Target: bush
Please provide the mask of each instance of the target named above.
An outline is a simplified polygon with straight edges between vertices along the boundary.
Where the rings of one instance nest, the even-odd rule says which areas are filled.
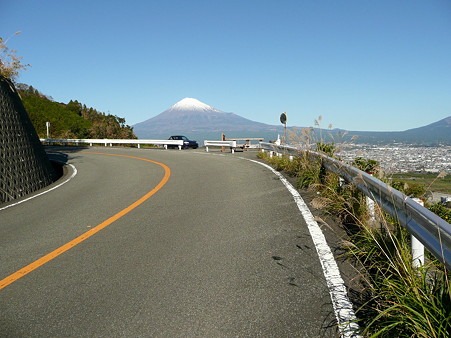
[[[412,198],[424,198],[426,194],[426,188],[423,184],[416,182],[411,182],[407,183],[403,181],[395,180],[390,183],[393,188],[402,192],[406,195]]]
[[[379,162],[375,160],[367,159],[361,157],[357,157],[353,162],[353,166],[369,174],[373,174],[374,175],[378,173],[379,171]]]
[[[451,219],[451,209],[450,209],[439,203],[436,203],[428,207],[428,209],[436,214],[441,218],[449,223],[450,223]]]
[[[317,151],[325,154],[326,156],[333,157],[335,152],[335,147],[334,143],[329,143],[319,142],[315,145],[317,146]]]

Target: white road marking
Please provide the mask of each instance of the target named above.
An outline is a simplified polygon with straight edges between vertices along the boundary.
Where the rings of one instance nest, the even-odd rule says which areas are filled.
[[[288,181],[282,174],[266,164],[258,161],[242,157],[236,157],[238,158],[256,163],[265,167],[275,174],[281,181],[292,195],[306,223],[318,254],[319,258],[330,294],[339,329],[342,337],[347,338],[356,338],[361,336],[357,334],[359,327],[351,302],[348,297],[346,287],[342,278],[337,264],[331,250],[319,225],[315,220],[313,215],[299,193]],[[211,154],[209,155],[226,156],[223,154]]]
[[[1,208],[0,207],[0,211],[8,208],[13,207],[20,204],[25,202],[42,195],[47,193],[62,186],[63,185],[73,178],[77,173],[77,169],[72,164],[68,164],[72,169],[73,171],[71,176],[64,181],[57,185],[49,189],[37,194],[27,198]]]
[[[313,215],[297,190],[277,171],[270,166],[264,163],[242,157],[237,158],[260,164],[265,167],[275,174],[281,181],[292,195],[308,227],[311,236],[317,251],[329,291],[341,335],[346,338],[351,337],[360,337],[355,333],[359,328],[355,314],[347,294],[346,288],[336,262],[319,225],[314,219]],[[65,184],[77,174],[76,168],[72,164],[68,164],[73,168],[73,173],[68,179],[54,187],[45,191],[28,198],[2,208],[0,208],[0,211],[7,208],[12,207],[49,192]],[[224,154],[213,154],[209,153],[209,155],[224,156]],[[206,154],[199,152],[195,152],[199,154]]]
[[[240,157],[239,158],[259,164],[267,168],[275,174],[287,188],[292,195],[303,217],[306,222],[318,254],[329,291],[339,328],[342,337],[360,337],[355,333],[359,328],[355,314],[352,307],[352,304],[348,297],[345,285],[331,250],[320,227],[315,220],[313,215],[299,193],[288,181],[283,175],[268,165],[258,161]]]

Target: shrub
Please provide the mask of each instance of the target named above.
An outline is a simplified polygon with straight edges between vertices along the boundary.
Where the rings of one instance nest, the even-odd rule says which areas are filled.
[[[402,192],[406,195],[413,198],[424,198],[426,194],[426,189],[424,185],[418,182],[411,182],[407,183],[402,181],[397,180],[393,180],[390,184],[393,188]]]
[[[333,157],[335,152],[335,147],[334,143],[331,143],[317,142],[316,147],[317,145],[317,151],[323,153],[328,156],[331,157]]]
[[[356,157],[353,163],[353,166],[369,174],[373,174],[374,175],[378,173],[379,171],[379,162],[375,160],[362,158],[363,157]]]
[[[451,209],[450,209],[439,203],[436,203],[428,207],[428,209],[436,214],[441,218],[449,223],[450,223],[451,219]]]

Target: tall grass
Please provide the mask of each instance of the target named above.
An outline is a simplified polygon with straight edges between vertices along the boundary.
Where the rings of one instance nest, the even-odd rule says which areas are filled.
[[[312,161],[308,154],[315,144],[312,140],[312,129],[301,131],[299,139],[301,145],[303,139],[305,143],[299,147],[307,150],[290,162],[288,158],[275,156],[271,158],[260,152],[259,157],[264,158],[278,170],[284,170],[287,174],[296,178],[299,188],[314,190],[318,193],[313,200],[312,205],[339,219],[350,237],[342,242],[348,258],[354,261],[360,268],[357,272],[361,285],[360,305],[356,312],[364,336],[375,337],[449,337],[451,330],[451,299],[450,274],[445,267],[436,260],[429,260],[425,265],[418,268],[413,267],[410,240],[410,234],[394,219],[377,208],[376,212],[378,227],[369,219],[365,196],[350,184],[344,182],[335,174],[325,171],[319,159]],[[333,157],[334,144],[321,145],[325,142],[316,142],[316,151],[321,151]],[[353,165],[375,171],[375,162],[358,159]]]
[[[355,314],[361,319],[362,333],[367,336],[376,337],[448,337],[451,330],[451,295],[449,279],[450,275],[444,266],[437,266],[430,262],[419,268],[413,267],[409,236],[406,230],[397,223],[384,222],[382,229],[378,229],[364,224],[359,224],[359,231],[351,237],[351,245],[347,245],[348,253],[362,263],[365,269],[361,273],[364,289],[363,297],[365,301]]]

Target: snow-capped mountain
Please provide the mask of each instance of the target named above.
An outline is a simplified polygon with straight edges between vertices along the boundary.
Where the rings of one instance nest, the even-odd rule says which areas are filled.
[[[185,98],[158,115],[133,126],[135,134],[140,138],[166,137],[176,134],[181,134],[189,136],[209,133],[217,135],[216,139],[219,139],[221,133],[229,134],[232,132],[246,132],[254,134],[256,132],[263,131],[275,130],[275,126],[268,125],[250,120],[233,113],[227,113],[217,109],[194,98]]]
[[[250,120],[233,113],[227,113],[192,98],[185,98],[158,115],[133,126],[135,134],[140,138],[167,138],[172,135],[185,135],[196,140],[214,139],[219,140],[222,133],[229,137],[261,137],[268,141],[277,139],[277,134],[283,134],[283,127],[279,125],[269,125]],[[396,142],[429,144],[442,142],[451,145],[451,116],[442,120],[423,127],[397,132],[377,132],[349,131],[342,141],[350,141],[352,136],[358,136],[356,143],[391,143]],[[337,130],[329,130],[316,134],[325,136],[327,142],[332,142],[340,137],[336,134],[343,131]],[[328,138],[330,134],[335,135],[334,138]]]
[[[185,98],[183,99],[172,106],[167,110],[168,112],[181,111],[186,111],[207,112],[221,112],[221,111],[198,100],[194,98]]]

